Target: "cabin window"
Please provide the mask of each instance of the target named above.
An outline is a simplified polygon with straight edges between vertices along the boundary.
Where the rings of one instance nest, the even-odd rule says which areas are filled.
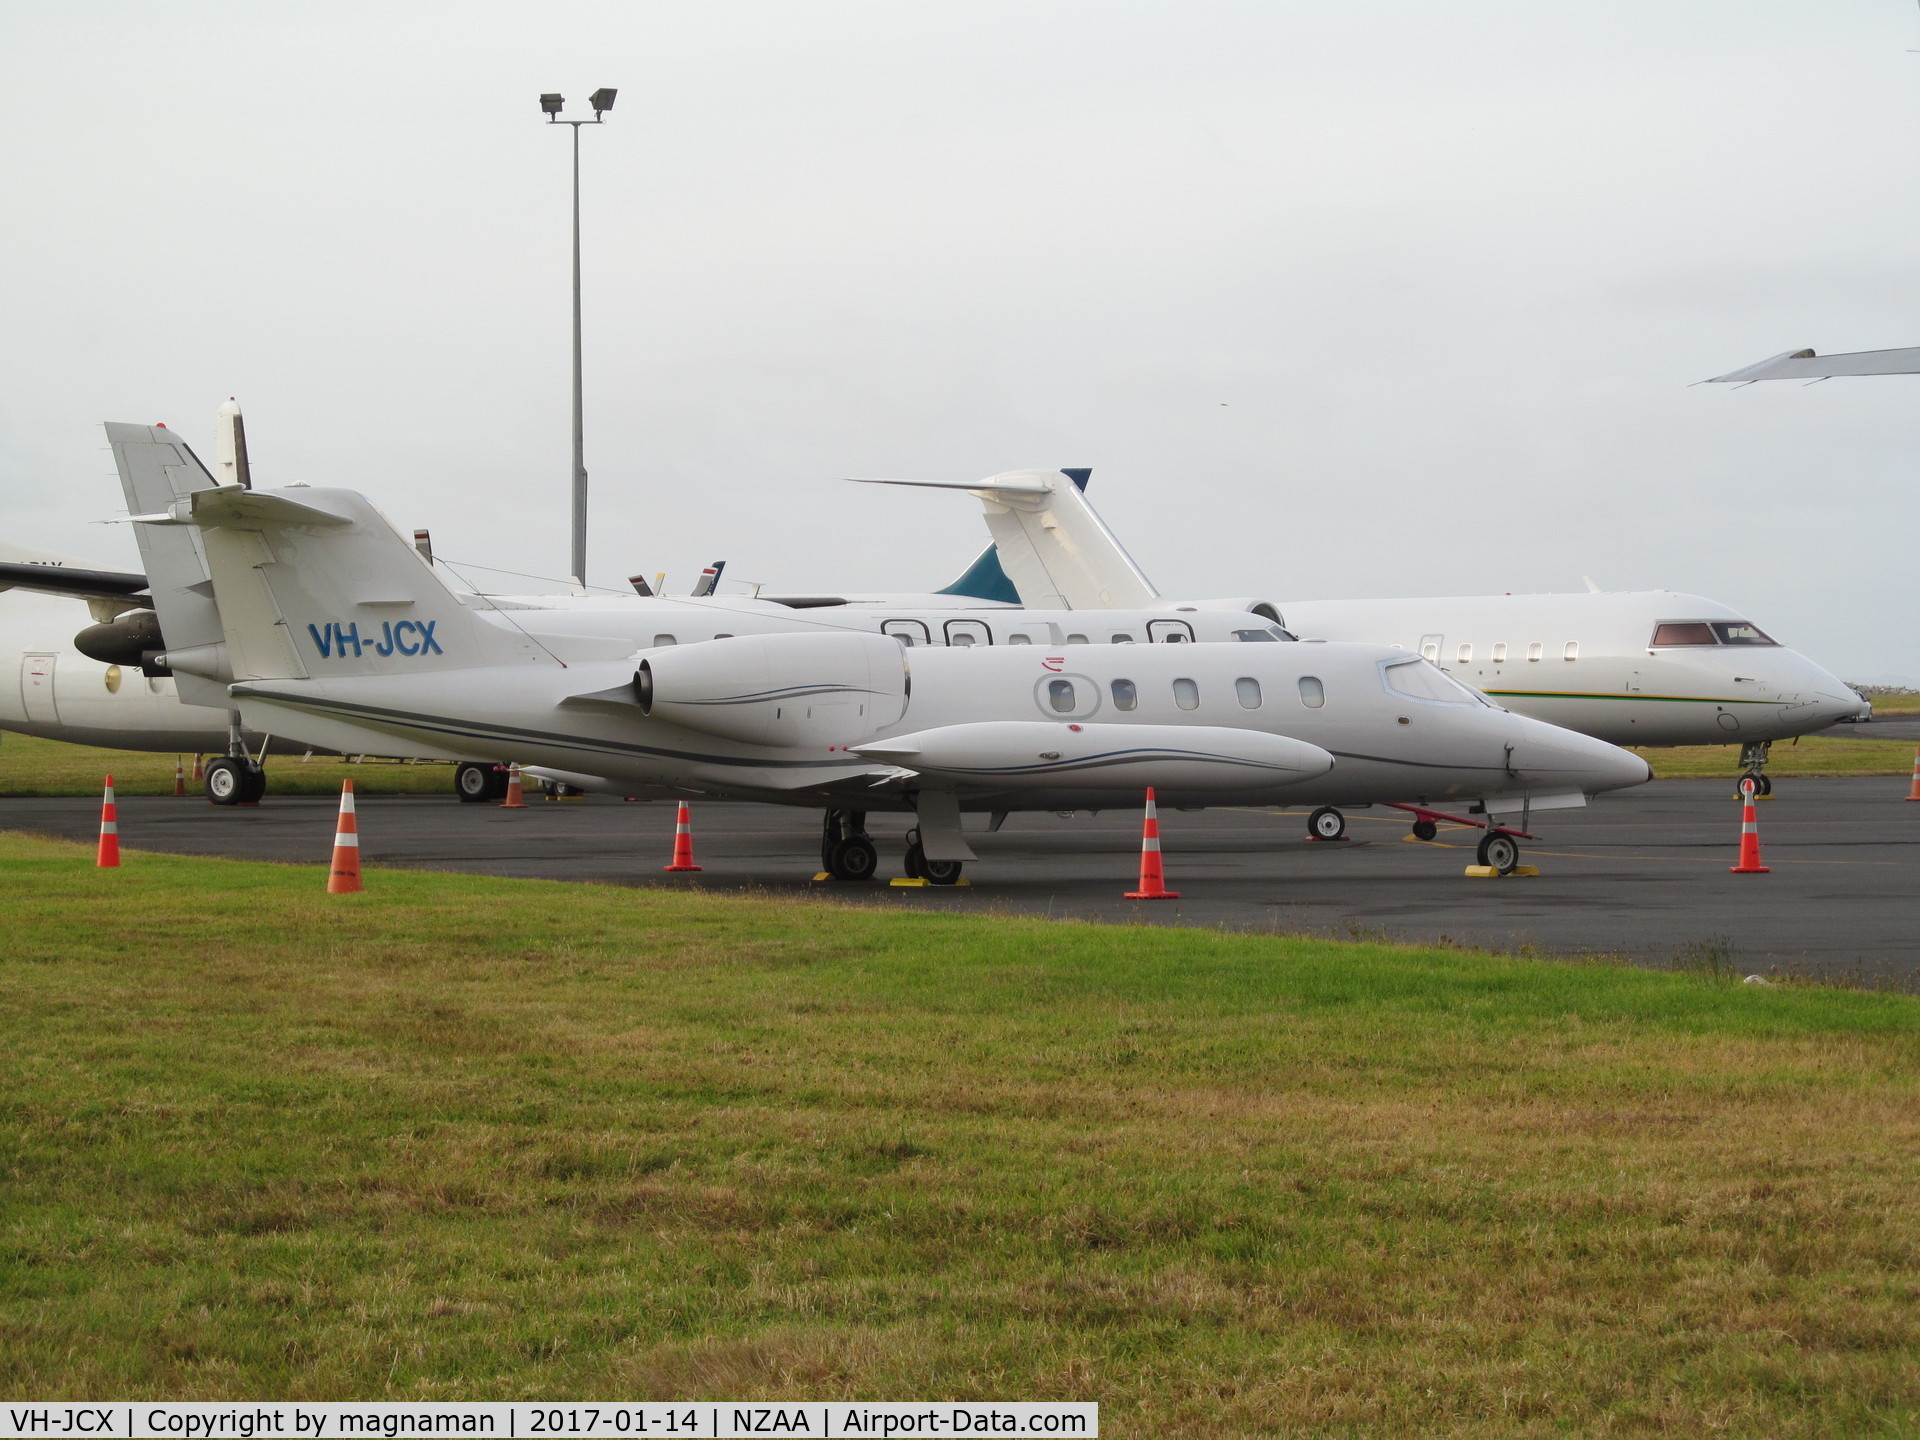
[[[1114,633],[1111,637],[1111,643],[1116,644],[1130,644],[1135,643],[1135,638],[1132,634],[1122,633]]]
[[[1471,661],[1473,652],[1471,643],[1461,643],[1457,649],[1457,663],[1467,663]]]
[[[1528,644],[1527,660],[1536,662],[1542,660],[1544,648],[1542,642],[1532,642]]]
[[[1183,710],[1194,710],[1199,706],[1200,700],[1197,682],[1188,678],[1174,679],[1172,686],[1173,694],[1176,705]]]
[[[1019,633],[1012,633],[1007,638],[1008,645],[1024,645],[1033,643],[1027,634]]]
[[[1250,710],[1260,708],[1262,701],[1260,682],[1254,677],[1241,677],[1235,681],[1235,690],[1238,701],[1243,708]]]
[[[1188,622],[1176,620],[1158,619],[1148,621],[1147,630],[1149,641],[1153,643],[1189,643],[1195,639],[1191,626]]]
[[[1323,682],[1317,677],[1311,676],[1302,676],[1298,681],[1298,687],[1301,700],[1306,707],[1318,709],[1324,705],[1325,697]]]
[[[1496,642],[1492,648],[1492,660],[1496,663],[1504,663],[1508,657],[1508,648],[1506,642]]]
[[[656,634],[653,638],[653,647],[671,646],[677,644],[676,636],[670,634]]]
[[[1048,697],[1051,708],[1058,713],[1071,714],[1076,708],[1075,688],[1073,682],[1067,679],[1056,679],[1048,683]]]
[[[1066,637],[1066,643],[1070,645],[1084,645],[1089,643],[1087,634],[1071,633]]]
[[[1577,661],[1579,650],[1579,643],[1575,641],[1567,641],[1563,648],[1563,661]]]
[[[905,619],[891,619],[883,622],[882,633],[892,636],[904,646],[926,645],[930,643],[930,636],[927,626],[921,621]]]
[[[1136,709],[1138,700],[1136,684],[1128,679],[1116,679],[1111,682],[1110,689],[1115,708],[1120,711],[1132,711]]]
[[[1423,657],[1429,661],[1437,664],[1442,640],[1441,635],[1427,635],[1422,638],[1420,652]]]
[[[950,646],[992,645],[991,633],[984,622],[973,620],[950,620],[945,623],[946,642]]]

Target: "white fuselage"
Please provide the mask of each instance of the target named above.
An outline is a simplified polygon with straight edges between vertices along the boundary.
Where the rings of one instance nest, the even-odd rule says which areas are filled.
[[[1654,591],[1404,599],[1297,601],[1281,606],[1285,623],[1300,635],[1383,644],[1424,655],[1455,677],[1520,713],[1619,744],[1656,746],[1769,741],[1820,730],[1864,708],[1858,694],[1813,661],[1782,644],[1721,644],[1712,622],[1737,623],[1746,618],[1721,603],[1685,593]],[[1690,624],[1715,642],[1655,646],[1658,627]]]
[[[1315,644],[907,649],[867,636],[874,675],[897,664],[901,682],[890,685],[800,658],[776,685],[695,701],[669,718],[643,710],[633,694],[636,658],[594,661],[576,654],[564,664],[441,669],[428,676],[395,672],[242,682],[232,690],[251,726],[337,749],[375,749],[383,736],[394,752],[444,758],[508,760],[607,779],[640,794],[697,793],[819,807],[905,809],[917,784],[950,790],[967,810],[1095,808],[1136,803],[1156,763],[1113,750],[1098,758],[1071,759],[1071,726],[1134,727],[1160,738],[1168,727],[1189,727],[1200,745],[1224,739],[1214,729],[1286,737],[1330,753],[1333,763],[1310,774],[1264,775],[1252,766],[1229,796],[1215,782],[1188,790],[1167,782],[1162,797],[1168,804],[1468,802],[1518,796],[1570,797],[1642,783],[1650,776],[1645,763],[1615,747],[1493,707],[1410,657],[1385,647]],[[893,780],[856,752],[882,739],[994,723],[1044,724],[1061,738],[1017,763],[991,747],[942,761],[938,772]],[[742,637],[666,653],[682,668],[709,651],[715,678],[753,674],[759,641]],[[760,743],[739,741],[741,705],[760,705]],[[1404,669],[1427,672],[1433,693],[1409,694],[1395,676]],[[1049,772],[1065,749],[1076,774]],[[802,637],[774,636],[771,648],[809,644]],[[1109,765],[1111,783],[1089,770]]]

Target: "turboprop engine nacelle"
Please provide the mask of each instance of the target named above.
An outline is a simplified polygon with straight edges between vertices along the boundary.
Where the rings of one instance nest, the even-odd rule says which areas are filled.
[[[1263,732],[1227,727],[1001,721],[958,724],[852,746],[854,753],[921,773],[976,784],[1002,782],[1013,788],[1108,790],[1149,785],[1186,792],[1256,790],[1301,782],[1329,772],[1335,756],[1311,743]]]
[[[638,663],[632,686],[642,712],[687,728],[756,745],[847,745],[899,720],[906,706],[910,683],[905,648],[891,637],[869,634],[830,634],[745,636],[648,651]]]

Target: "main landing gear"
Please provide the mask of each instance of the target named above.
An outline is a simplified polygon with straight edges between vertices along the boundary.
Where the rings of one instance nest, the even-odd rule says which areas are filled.
[[[1494,869],[1500,875],[1510,875],[1518,868],[1520,861],[1520,848],[1516,839],[1507,833],[1495,831],[1482,836],[1477,848],[1477,864]]]
[[[464,762],[456,769],[454,787],[459,800],[463,803],[488,803],[503,800],[507,793],[509,776],[505,769],[496,765],[471,762]]]
[[[906,877],[910,879],[922,879],[933,885],[952,886],[960,881],[964,862],[957,860],[931,860],[925,856],[918,828],[909,832],[904,867]]]
[[[865,830],[866,812],[832,809],[825,812],[821,856],[822,870],[834,881],[854,882],[871,880],[877,871],[878,855],[872,838]]]
[[[265,793],[267,785],[264,769],[243,753],[238,756],[220,756],[205,766],[203,780],[207,797],[212,804],[220,806],[257,805]]]
[[[1311,813],[1308,819],[1308,840],[1330,842],[1345,839],[1346,821],[1342,812],[1333,806],[1322,806]]]
[[[1741,798],[1741,782],[1752,780],[1756,798],[1765,798],[1771,795],[1771,782],[1764,772],[1770,749],[1771,741],[1750,741],[1743,744],[1740,760],[1742,771],[1741,781],[1737,782],[1735,798]]]

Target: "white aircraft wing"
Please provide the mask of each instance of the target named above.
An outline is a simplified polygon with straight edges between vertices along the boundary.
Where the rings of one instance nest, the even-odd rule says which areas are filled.
[[[1145,608],[1159,598],[1159,593],[1067,475],[1058,471],[1019,470],[969,482],[874,479],[859,479],[855,482],[965,490],[980,500],[1004,570],[1025,607],[1047,609]]]
[[[1860,376],[1920,373],[1920,347],[1846,353],[1821,356],[1811,349],[1787,352],[1739,370],[1711,378],[1707,383],[1741,383],[1777,379],[1817,379],[1842,376]]]

